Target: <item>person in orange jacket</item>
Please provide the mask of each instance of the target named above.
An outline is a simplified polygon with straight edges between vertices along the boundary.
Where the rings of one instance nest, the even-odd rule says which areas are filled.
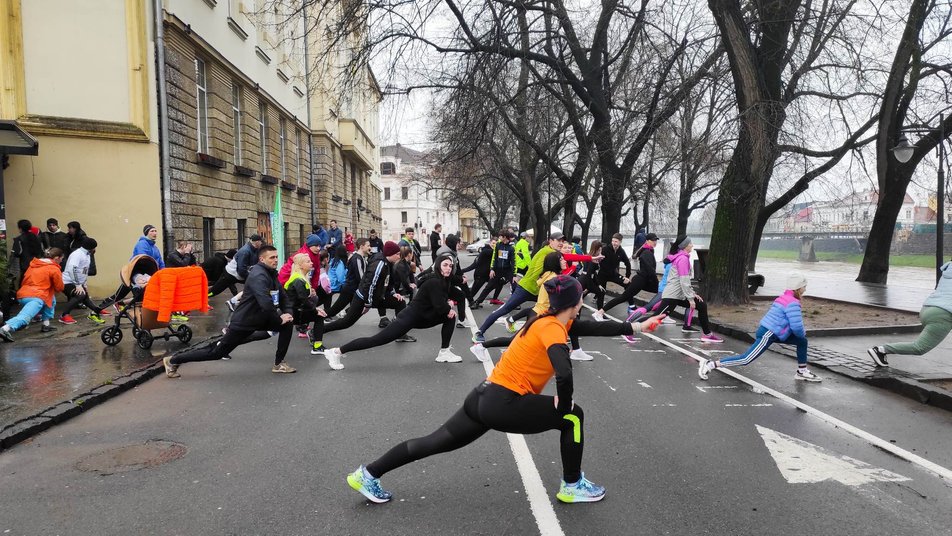
[[[57,329],[50,325],[50,320],[54,317],[55,299],[55,293],[64,291],[64,286],[60,264],[64,253],[60,248],[49,248],[47,257],[34,258],[25,273],[20,287],[16,296],[22,307],[18,314],[9,320],[4,326],[0,327],[0,338],[7,342],[13,342],[12,333],[28,325],[31,319],[40,312],[42,320],[41,332],[49,332]]]

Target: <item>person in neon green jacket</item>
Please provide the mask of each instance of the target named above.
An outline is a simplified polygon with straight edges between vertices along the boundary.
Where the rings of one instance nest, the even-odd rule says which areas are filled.
[[[515,262],[516,274],[525,275],[531,261],[531,253],[528,238],[528,233],[522,231],[520,238],[514,246],[515,252]]]

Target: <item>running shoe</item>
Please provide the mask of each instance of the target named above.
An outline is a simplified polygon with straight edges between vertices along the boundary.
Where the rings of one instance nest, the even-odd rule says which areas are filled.
[[[686,324],[682,324],[681,331],[684,333],[695,333],[699,331],[698,329],[693,327]]]
[[[811,382],[820,382],[823,380],[814,374],[810,371],[805,368],[803,369],[798,369],[795,375],[796,380]]]
[[[67,314],[63,315],[61,315],[58,319],[59,322],[65,324],[69,325],[76,324],[77,322],[71,315]]]
[[[226,304],[230,311],[233,312],[235,311],[237,304],[234,297],[233,298],[229,298],[226,302]]]
[[[677,323],[674,319],[669,316],[667,316],[662,320],[662,324],[675,324]]]
[[[396,339],[395,342],[417,342],[417,339],[411,335],[407,334],[406,334],[401,337]]]
[[[491,357],[489,351],[481,344],[476,344],[471,346],[470,350],[474,355],[480,362],[487,362],[491,361]]]
[[[709,372],[715,368],[715,362],[710,360],[704,360],[700,362],[698,370],[698,375],[701,380],[708,380]]]
[[[11,333],[8,329],[4,329],[0,328],[0,336],[4,341],[12,343],[14,340]]]
[[[298,332],[298,338],[303,339],[308,339],[308,335],[307,332]]]
[[[468,327],[465,321],[457,320],[456,325],[457,328],[464,328]]]
[[[172,314],[171,316],[171,320],[172,322],[181,323],[185,323],[189,321],[189,317],[185,315],[181,314]]]
[[[492,305],[496,305],[496,306],[505,304],[504,303],[504,302],[498,299],[492,298],[494,299],[490,299],[489,302]]]
[[[485,343],[485,338],[481,331],[476,331],[472,337],[472,342],[478,344]]]
[[[630,344],[634,344],[639,341],[638,340],[635,336],[631,335],[622,335],[623,340]]]
[[[390,323],[390,321],[388,317],[384,316],[385,317],[381,317],[378,324],[378,328],[383,328],[387,327]]]
[[[310,351],[311,355],[322,355],[326,352],[321,341],[316,341],[318,342],[314,342]]]
[[[603,313],[599,311],[596,311],[592,313],[592,317],[595,321],[599,322],[603,322],[608,321],[608,320]]]
[[[449,363],[457,363],[462,361],[462,357],[452,352],[451,348],[441,348],[435,360],[436,362]]]
[[[91,320],[95,323],[101,325],[102,325],[106,323],[106,321],[97,314],[93,313],[91,313],[86,317]]]
[[[100,316],[112,316],[112,314],[109,310],[105,308],[100,310]]]
[[[714,333],[708,333],[710,334],[705,334],[701,336],[701,341],[708,343],[722,343],[725,341]]]
[[[508,316],[505,318],[506,328],[509,333],[516,333],[518,329],[516,321],[512,316]]]
[[[114,303],[113,302],[112,306],[115,310],[117,314],[121,314],[122,310],[122,307],[120,303],[118,302]]]
[[[391,493],[381,488],[379,479],[372,478],[366,475],[364,466],[362,464],[357,470],[349,474],[346,479],[351,488],[357,491],[369,500],[378,504],[390,501],[392,497]]]
[[[867,351],[867,353],[873,360],[877,367],[885,367],[889,366],[886,356],[885,350],[883,346],[876,346],[870,347]]]
[[[336,370],[341,370],[345,368],[341,361],[342,354],[339,348],[332,348],[325,350],[324,355],[325,358],[328,362],[331,369]]]
[[[179,366],[171,363],[171,356],[167,356],[163,358],[163,363],[165,370],[166,376],[169,378],[178,378],[181,376],[177,371],[178,367]]]
[[[595,358],[589,354],[588,354],[579,348],[571,351],[570,358],[571,360],[580,361],[591,361]]]
[[[295,373],[296,369],[287,364],[287,363],[283,361],[277,365],[273,366],[271,371],[274,373]]]
[[[482,308],[482,304],[478,302],[471,305],[470,306],[471,309],[474,310],[480,309]]]
[[[593,483],[585,478],[583,473],[579,481],[570,485],[564,481],[561,482],[560,489],[556,496],[559,501],[566,503],[589,502],[596,502],[602,500],[606,493],[606,489]]]
[[[42,325],[41,328],[41,332],[43,333],[47,333],[52,332],[57,330],[57,328],[53,326],[49,325]]]
[[[627,317],[626,322],[631,322],[640,319],[647,311],[646,309],[639,307],[630,312],[629,316]]]

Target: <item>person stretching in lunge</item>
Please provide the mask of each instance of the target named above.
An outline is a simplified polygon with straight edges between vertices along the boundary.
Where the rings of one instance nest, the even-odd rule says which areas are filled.
[[[279,336],[272,373],[292,373],[297,371],[283,361],[292,337],[294,317],[292,307],[277,278],[278,252],[273,246],[265,245],[258,249],[259,262],[248,270],[244,290],[244,297],[239,301],[231,318],[226,332],[218,344],[199,348],[180,354],[163,358],[167,378],[177,378],[181,376],[177,370],[182,363],[216,360],[226,358],[237,346],[260,339],[255,332],[265,330],[278,332]]]
[[[321,299],[309,280],[309,276],[314,269],[311,257],[305,253],[296,253],[292,259],[292,265],[290,274],[283,287],[289,301],[296,326],[307,326],[314,321],[314,326],[307,335],[311,341],[315,341],[311,349],[311,355],[317,355],[322,354],[324,350],[320,342],[323,337],[325,311],[317,307],[321,303]],[[322,251],[321,256],[326,255],[327,251]]]
[[[558,276],[545,283],[544,291],[548,292],[550,307],[545,313],[529,321],[504,354],[489,377],[468,394],[461,407],[449,420],[430,435],[400,443],[371,464],[360,466],[346,477],[348,484],[372,502],[381,503],[389,501],[393,495],[381,488],[379,478],[394,469],[429,456],[458,449],[471,443],[490,430],[522,434],[532,434],[559,429],[560,437],[563,478],[556,498],[565,503],[600,501],[605,495],[606,489],[587,480],[581,470],[584,441],[584,412],[573,400],[572,366],[566,341],[568,330],[582,306],[582,287],[575,279],[567,276]],[[593,331],[604,336],[613,331],[617,335],[655,329],[661,318],[653,318],[642,324],[629,324],[588,322]],[[556,397],[540,394],[554,374],[556,378]]]
[[[440,362],[454,363],[462,361],[461,357],[452,352],[450,345],[457,314],[453,307],[454,303],[464,304],[465,297],[459,289],[453,285],[452,276],[454,268],[454,259],[449,255],[442,254],[436,258],[436,269],[420,284],[408,306],[396,315],[395,319],[387,326],[373,336],[356,339],[338,348],[330,348],[324,354],[333,370],[340,370],[345,367],[341,362],[342,355],[355,351],[372,348],[400,340],[412,329],[423,329],[441,325],[441,347],[435,361]],[[405,246],[400,250],[405,250],[412,256],[412,249]]]
[[[801,274],[796,273],[789,276],[787,282],[787,290],[775,300],[766,314],[761,320],[752,345],[743,354],[726,357],[719,360],[704,360],[699,364],[698,375],[703,380],[707,380],[709,372],[716,368],[748,365],[758,358],[776,341],[796,346],[798,366],[794,379],[811,382],[821,382],[820,378],[807,369],[807,353],[808,345],[802,317],[800,300],[805,292],[807,281]]]
[[[691,284],[690,254],[693,249],[693,244],[690,238],[681,235],[676,241],[678,252],[668,257],[671,263],[670,273],[655,314],[667,314],[678,305],[686,307],[685,319],[690,319],[696,311],[703,332],[700,341],[710,343],[722,343],[723,339],[714,334],[709,324],[706,304],[700,296],[696,294]],[[682,327],[682,332],[691,333],[698,331],[687,322]]]

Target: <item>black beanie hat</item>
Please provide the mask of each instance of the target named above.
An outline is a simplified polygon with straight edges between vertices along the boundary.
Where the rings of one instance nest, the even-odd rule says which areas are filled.
[[[582,296],[582,289],[581,285],[575,278],[565,275],[560,275],[545,281],[544,288],[548,294],[550,303],[550,309],[557,311],[573,307],[578,304]]]
[[[97,241],[90,237],[85,237],[82,243],[82,247],[88,251],[95,249],[98,245]]]

